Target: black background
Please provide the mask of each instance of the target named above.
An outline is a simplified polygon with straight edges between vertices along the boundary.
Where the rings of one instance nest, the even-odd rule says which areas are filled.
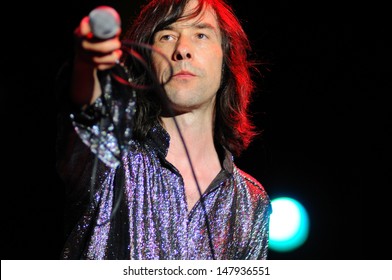
[[[388,259],[385,248],[389,245],[388,236],[383,234],[389,226],[382,213],[383,198],[387,197],[391,184],[390,143],[391,128],[389,95],[391,91],[386,80],[389,67],[387,43],[390,32],[387,27],[387,8],[375,2],[370,3],[321,1],[231,1],[233,5],[253,45],[254,58],[265,63],[260,66],[261,76],[257,78],[258,89],[251,104],[255,122],[264,132],[236,162],[239,166],[262,182],[271,198],[286,194],[297,199],[308,209],[310,217],[310,233],[308,241],[301,248],[289,253],[270,252],[269,259]],[[9,3],[3,11],[1,43],[2,47],[1,102],[1,136],[3,153],[2,182],[2,259],[58,259],[63,241],[62,230],[63,190],[55,172],[54,161],[54,149],[56,133],[56,109],[53,89],[55,76],[60,66],[72,52],[72,33],[81,18],[98,5],[110,5],[119,11],[125,28],[136,12],[140,1],[81,1],[69,0],[47,3]]]

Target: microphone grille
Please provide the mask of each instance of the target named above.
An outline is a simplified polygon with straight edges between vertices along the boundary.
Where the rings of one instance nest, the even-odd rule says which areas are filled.
[[[99,6],[91,11],[89,15],[90,21],[89,21],[92,32],[95,37],[102,39],[107,39],[113,37],[118,31],[121,25],[120,17],[116,10],[111,7],[107,6]]]

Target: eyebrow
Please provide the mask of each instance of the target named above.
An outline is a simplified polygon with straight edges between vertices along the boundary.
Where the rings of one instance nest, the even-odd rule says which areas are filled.
[[[194,24],[188,25],[191,27],[197,29],[208,29],[213,31],[216,32],[217,30],[212,24],[204,22],[199,22]],[[176,29],[172,26],[174,25],[169,25],[161,29],[164,30],[173,30]]]
[[[198,23],[194,25],[197,29],[210,29],[214,31],[216,31],[216,28],[212,25],[208,23],[202,22]]]

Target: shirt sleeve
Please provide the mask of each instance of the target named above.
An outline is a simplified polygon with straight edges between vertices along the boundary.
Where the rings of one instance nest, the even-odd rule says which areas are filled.
[[[244,259],[247,260],[263,260],[267,259],[268,255],[269,246],[269,227],[270,215],[272,210],[268,196],[266,196],[259,201],[257,209],[255,212],[253,227],[250,236],[249,245],[246,253]]]
[[[108,71],[99,71],[98,73],[102,90],[102,95],[92,104],[83,110],[73,107],[68,98],[68,92],[64,92],[69,86],[63,81],[70,81],[70,67],[64,70],[58,83],[62,84],[60,92],[62,96],[62,103],[61,110],[62,118],[68,118],[73,129],[83,143],[103,162],[108,166],[115,169],[120,163],[122,154],[128,149],[132,139],[133,123],[133,117],[135,113],[136,94],[134,90],[124,84],[118,82],[113,75],[124,75],[121,66],[117,65],[118,68]],[[64,122],[59,125],[64,125]]]

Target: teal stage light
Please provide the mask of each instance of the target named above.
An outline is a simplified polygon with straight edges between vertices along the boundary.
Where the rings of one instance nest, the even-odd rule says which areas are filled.
[[[309,218],[306,210],[301,203],[294,199],[289,197],[280,197],[271,200],[272,206],[272,213],[270,219],[270,225],[269,246],[271,250],[282,252],[286,252],[294,250],[301,246],[307,240],[309,232]]]

